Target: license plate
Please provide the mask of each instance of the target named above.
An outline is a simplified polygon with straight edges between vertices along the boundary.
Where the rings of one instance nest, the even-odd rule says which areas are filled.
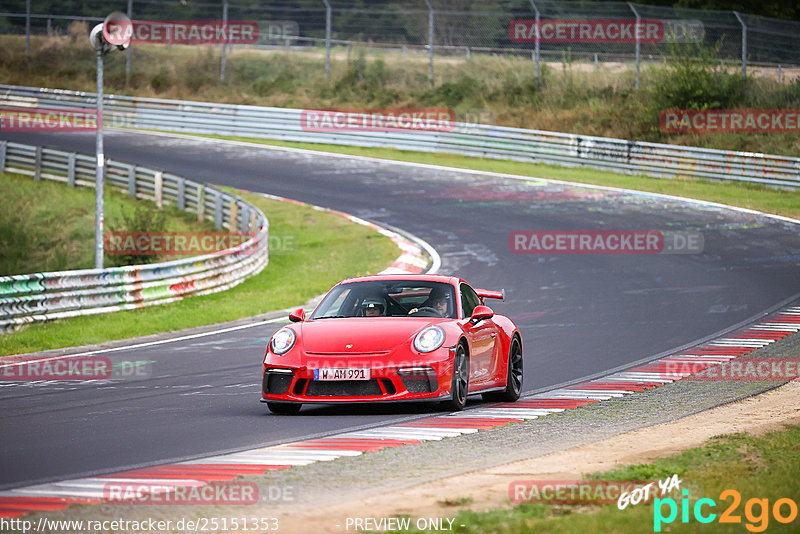
[[[369,368],[323,368],[319,369],[314,369],[314,380],[317,381],[354,380],[370,380],[371,377]]]

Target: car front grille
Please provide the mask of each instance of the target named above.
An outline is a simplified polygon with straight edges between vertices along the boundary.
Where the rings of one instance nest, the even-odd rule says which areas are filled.
[[[306,396],[326,396],[330,397],[347,396],[381,396],[383,393],[377,379],[372,380],[352,381],[309,381]]]

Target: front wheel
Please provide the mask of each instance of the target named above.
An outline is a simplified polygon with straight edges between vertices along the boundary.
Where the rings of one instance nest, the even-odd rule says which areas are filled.
[[[459,411],[463,410],[466,404],[469,382],[469,358],[466,350],[463,344],[459,344],[456,350],[453,360],[453,370],[451,384],[451,399],[442,403],[442,407],[447,410],[454,411]]]
[[[281,415],[293,415],[298,414],[302,406],[302,403],[285,403],[267,402],[267,406],[269,410],[273,413]]]
[[[486,393],[482,395],[483,400],[488,401],[493,401],[514,402],[520,398],[523,375],[523,361],[521,344],[518,337],[514,336],[509,351],[507,371],[507,382],[505,390],[496,392]]]

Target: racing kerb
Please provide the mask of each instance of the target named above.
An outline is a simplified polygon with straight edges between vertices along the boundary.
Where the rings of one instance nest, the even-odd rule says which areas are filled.
[[[166,262],[109,268],[37,273],[0,277],[0,332],[7,332],[26,323],[109,312],[171,302],[189,295],[209,294],[231,288],[264,269],[268,263],[268,219],[258,208],[236,196],[210,186],[168,173],[131,164],[107,160],[105,180],[107,184],[125,191],[133,198],[155,200],[157,204],[171,203],[181,210],[197,213],[199,219],[213,220],[217,230],[251,232],[254,236],[238,246],[209,254]],[[65,182],[71,186],[94,186],[95,157],[4,141],[0,141],[0,171],[31,175],[37,180],[44,179]]]
[[[756,153],[708,149],[488,125],[457,123],[451,131],[412,130],[378,131],[310,131],[303,129],[301,118],[302,110],[266,107],[105,95],[104,125],[166,131],[276,139],[289,141],[389,148],[571,166],[581,166],[629,174],[639,174],[662,178],[688,177],[754,183],[789,188],[800,188],[800,158]],[[95,93],[16,86],[0,85],[0,104],[7,107],[86,108],[95,107]]]

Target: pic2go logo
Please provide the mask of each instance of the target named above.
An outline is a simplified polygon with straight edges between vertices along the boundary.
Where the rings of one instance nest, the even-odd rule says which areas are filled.
[[[745,527],[750,532],[764,532],[769,526],[770,513],[778,523],[787,524],[793,522],[798,516],[798,507],[796,502],[789,498],[782,498],[775,500],[771,508],[769,499],[763,498],[751,498],[744,504],[744,512],[746,520]],[[690,522],[690,508],[696,522],[707,524],[716,520],[718,515],[710,511],[718,505],[712,498],[702,498],[696,501],[692,507],[689,502],[689,490],[683,489],[680,508],[681,522],[685,524]],[[653,524],[654,532],[662,532],[662,524],[672,524],[677,518],[679,507],[675,500],[671,498],[655,498],[653,505]],[[729,489],[721,492],[719,496],[720,501],[733,500],[719,517],[718,522],[740,524],[743,520],[736,512],[742,500],[741,494],[737,490]],[[665,516],[665,507],[668,511]]]

